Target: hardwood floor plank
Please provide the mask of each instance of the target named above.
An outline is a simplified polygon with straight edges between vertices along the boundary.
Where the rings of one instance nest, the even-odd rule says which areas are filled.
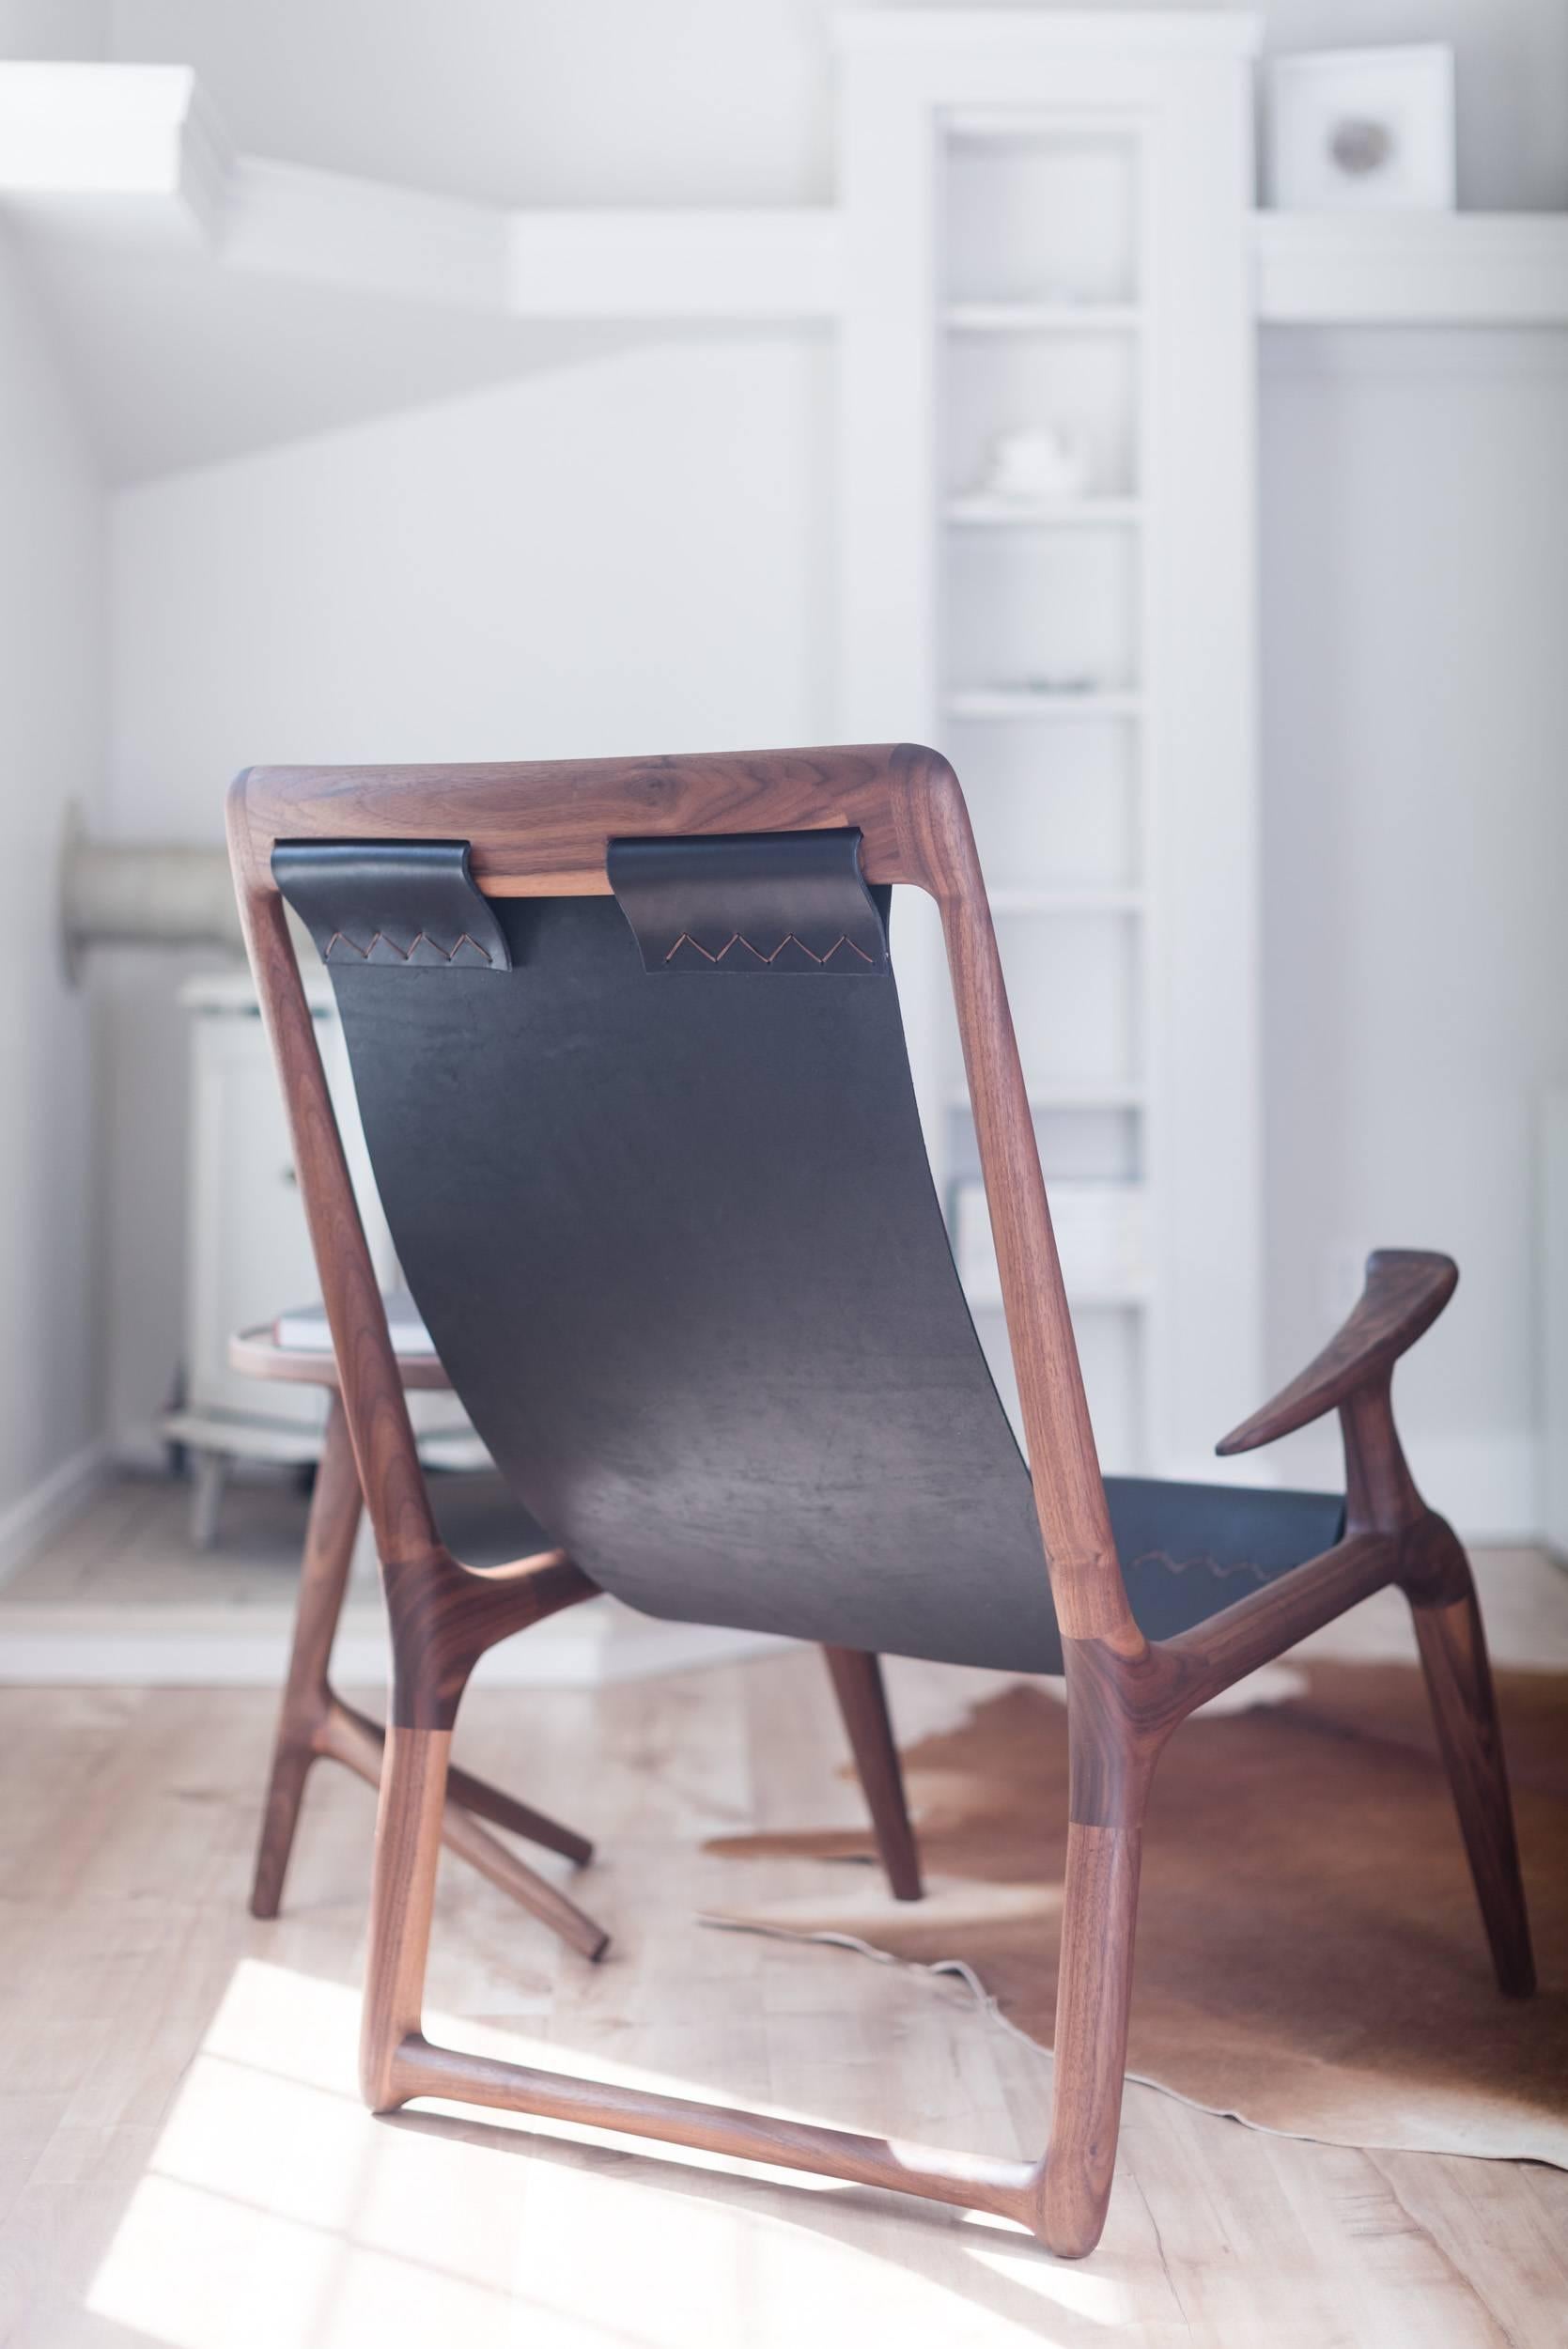
[[[0,2109],[0,2339],[8,2349],[397,2349],[441,2337],[509,2349],[775,2349],[897,2340],[901,2349],[1560,2349],[1568,2333],[1568,2175],[1533,2167],[1349,2150],[1266,2137],[1131,2086],[1107,2236],[1087,2266],[1060,2266],[1016,2230],[894,2198],[437,2107],[373,2122],[357,2102],[353,2063],[373,1803],[345,1772],[318,1775],[280,1920],[258,1925],[243,1905],[272,1708],[269,1691],[0,1690],[0,2020],[9,2054]],[[457,2044],[656,2077],[668,2087],[1014,2156],[1040,2143],[1049,2099],[1050,2060],[984,2017],[962,1986],[832,1951],[700,1927],[703,1908],[785,1894],[817,1863],[706,1855],[708,1835],[860,1815],[825,1673],[804,1654],[592,1692],[474,1690],[458,1733],[463,1756],[598,1838],[603,1857],[581,1876],[546,1854],[539,1862],[587,1898],[616,1937],[604,1963],[587,1968],[470,1871],[446,1869],[439,1888],[430,2005]],[[1537,1560],[1490,1565],[1509,1584],[1502,1617],[1544,1652],[1568,1626],[1568,1586]],[[898,1663],[888,1675],[899,1732],[913,1740],[996,1683]]]

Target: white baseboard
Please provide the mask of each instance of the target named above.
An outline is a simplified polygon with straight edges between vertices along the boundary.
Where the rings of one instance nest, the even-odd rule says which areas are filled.
[[[42,1605],[0,1602],[0,1685],[280,1686],[287,1666],[293,1610],[289,1607]],[[656,1621],[603,1597],[552,1617],[491,1651],[475,1672],[476,1686],[525,1688],[585,1688],[727,1662],[777,1651],[786,1642],[766,1635]],[[349,1601],[334,1651],[333,1676],[340,1688],[380,1688],[387,1682],[388,1652],[384,1619],[379,1597]]]
[[[105,1447],[96,1440],[69,1456],[28,1492],[0,1513],[0,1585],[88,1499],[109,1471]]]

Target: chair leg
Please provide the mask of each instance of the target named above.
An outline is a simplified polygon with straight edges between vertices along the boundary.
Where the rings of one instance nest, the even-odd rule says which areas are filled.
[[[878,1657],[874,1654],[835,1646],[825,1646],[823,1650],[872,1819],[881,1860],[893,1896],[902,1902],[921,1899],[923,1889],[918,1853],[908,1812],[900,1762],[892,1729]]]
[[[280,1713],[250,1903],[252,1915],[267,1920],[277,1916],[306,1779],[320,1749],[320,1735],[331,1703],[327,1669],[344,1598],[363,1502],[347,1421],[340,1398],[333,1393],[308,1520],[290,1660]]]
[[[349,1579],[363,1502],[345,1412],[334,1393],[307,1528],[290,1663],[280,1713],[250,1904],[253,1916],[276,1918],[309,1770],[318,1757],[334,1758],[376,1785],[381,1768],[380,1728],[334,1698],[327,1672]],[[476,1824],[485,1816],[582,1864],[593,1856],[590,1842],[471,1775],[453,1768],[443,1827],[445,1841],[474,1866],[591,1959],[601,1953],[609,1939],[602,1928]]]
[[[447,1775],[447,1814],[460,1811],[488,1821],[584,1867],[595,1856],[591,1840],[451,1763]],[[379,1786],[384,1729],[329,1690],[329,1707],[318,1740],[318,1751],[329,1752],[373,1784]]]
[[[584,1866],[593,1859],[594,1847],[590,1840],[453,1764],[448,1771],[448,1801],[474,1815],[566,1858],[578,1866]]]
[[[1052,2252],[1066,2260],[1085,2257],[1100,2240],[1111,2189],[1123,2095],[1141,1857],[1141,1828],[1088,1825],[1069,1825],[1054,2048],[1051,2118],[1047,2155],[1042,2166],[1035,2230]]]
[[[1536,1977],[1503,1750],[1484,1632],[1468,1562],[1455,1537],[1448,1533],[1453,1554],[1445,1561],[1450,1590],[1459,1583],[1456,1595],[1438,1600],[1412,1599],[1412,1615],[1439,1746],[1450,1782],[1499,1987],[1506,1996],[1529,1997],[1535,1988]]]
[[[460,1797],[459,1783],[478,1789],[500,1808],[509,1807],[509,1798],[448,1766],[442,1833],[443,1843],[590,1960],[598,1958],[609,1944],[606,1930],[491,1834]],[[333,1696],[316,1750],[336,1759],[378,1789],[381,1781],[387,1733]],[[571,1832],[517,1807],[558,1838],[567,1838]]]
[[[422,2046],[423,1995],[445,1804],[451,1731],[394,1724],[387,1732],[377,1828],[360,2059],[361,2091],[373,2112],[394,2110],[411,2092],[402,2074],[405,2045]]]
[[[397,1725],[389,1732],[379,1823],[360,2066],[362,2092],[372,2111],[388,2112],[419,2096],[445,2098],[705,2150],[731,2157],[912,2194],[1034,2223],[1038,2166],[951,2154],[740,2109],[728,2109],[631,2087],[548,2072],[434,2046],[423,2034],[423,1995],[447,1780],[449,1730]]]

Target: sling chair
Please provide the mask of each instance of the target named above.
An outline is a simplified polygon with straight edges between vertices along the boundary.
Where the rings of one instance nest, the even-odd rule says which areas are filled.
[[[373,2110],[448,2097],[909,2193],[1017,2219],[1063,2257],[1090,2252],[1103,2227],[1119,2126],[1144,1799],[1164,1742],[1193,1709],[1384,1585],[1406,1595],[1499,1984],[1518,1996],[1533,1986],[1528,1927],[1486,1652],[1467,1556],[1414,1487],[1390,1415],[1392,1365],[1444,1308],[1457,1277],[1446,1257],[1382,1251],[1349,1321],[1304,1374],[1219,1447],[1240,1453],[1339,1410],[1347,1466],[1344,1499],[1101,1478],[985,889],[960,788],[940,755],[908,745],[533,765],[249,770],[230,792],[230,848],[254,969],[278,1061],[354,1455],[380,1555],[394,1652],[362,2038],[362,2089]],[[424,2036],[422,1997],[455,1715],[476,1659],[503,1637],[603,1590],[657,1616],[789,1635],[830,1650],[885,1847],[917,1890],[876,1659],[885,1653],[1064,1676],[1072,1775],[1050,2130],[1037,2162],[965,2155],[543,2071],[438,2046]],[[465,1569],[439,1541],[290,940],[285,898],[309,929],[334,980],[373,1168],[400,1264],[456,1392],[521,1503],[554,1546],[496,1570]],[[1020,1398],[1028,1468],[994,1391],[958,1283],[922,1142],[886,939],[891,884],[924,889],[939,909]]]

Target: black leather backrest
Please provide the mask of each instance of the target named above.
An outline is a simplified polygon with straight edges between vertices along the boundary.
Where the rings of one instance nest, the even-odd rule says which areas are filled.
[[[273,872],[327,956],[377,1180],[405,1274],[463,1404],[525,1507],[602,1587],[653,1614],[897,1653],[1050,1672],[1061,1653],[1028,1474],[992,1385],[956,1277],[924,1150],[885,938],[886,896],[864,890],[852,832],[614,844],[612,897],[484,901],[473,888],[461,845],[279,844]]]

